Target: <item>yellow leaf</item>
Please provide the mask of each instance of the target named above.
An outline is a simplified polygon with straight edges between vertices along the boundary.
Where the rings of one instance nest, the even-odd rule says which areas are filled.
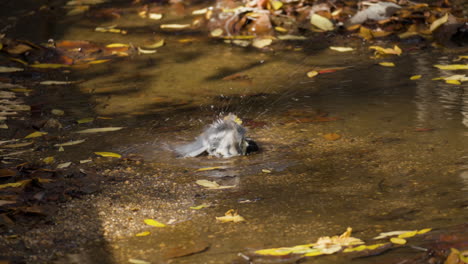
[[[121,155],[116,153],[108,152],[93,152],[97,155],[104,157],[110,157],[121,158]]]
[[[138,47],[138,53],[141,54],[153,54],[157,52],[158,51],[154,49],[152,50],[144,49],[140,47]]]
[[[318,71],[312,70],[314,71],[311,71],[307,72],[307,76],[310,78],[312,78],[318,75],[319,74]]]
[[[124,127],[104,127],[102,128],[94,128],[82,130],[75,132],[76,133],[93,133],[104,132],[108,132],[120,130]]]
[[[431,231],[433,229],[431,228],[426,228],[424,229],[418,230],[417,234],[424,234]]]
[[[35,142],[31,141],[29,142],[20,143],[12,144],[4,145],[1,147],[6,148],[17,148],[24,147],[30,145],[34,143]]]
[[[117,48],[130,47],[130,45],[129,44],[119,43],[114,43],[106,45],[107,48]]]
[[[191,25],[189,24],[164,24],[160,25],[160,28],[163,29],[186,29],[191,27]]]
[[[215,29],[210,33],[212,37],[218,37],[222,35],[223,35],[224,31],[220,28],[216,28],[218,29]]]
[[[402,245],[406,244],[406,240],[402,238],[398,238],[394,237],[390,239],[390,240],[393,244]]]
[[[2,184],[0,185],[0,189],[11,187],[13,188],[20,187],[24,186],[25,185],[31,181],[32,180],[23,180],[18,182],[12,183]]]
[[[333,24],[329,19],[314,13],[315,14],[312,14],[310,19],[310,23],[320,29],[326,31],[330,31],[334,29],[334,25]]]
[[[468,59],[468,55],[461,55],[463,56],[459,56],[455,59],[453,60],[455,61],[459,61],[464,59]]]
[[[147,236],[151,234],[149,231],[143,231],[145,232],[141,232],[134,235],[138,237]]]
[[[61,169],[69,167],[71,164],[71,162],[64,162],[66,163],[62,163],[56,166],[58,167],[55,168],[60,169]]]
[[[69,141],[67,142],[58,144],[54,144],[54,146],[58,147],[69,146],[80,144],[84,142],[86,140],[84,139],[82,140]]]
[[[33,91],[31,90],[33,89],[19,88],[13,88],[9,90],[15,92],[21,93],[19,92],[26,93]]]
[[[166,225],[157,221],[153,219],[144,219],[144,223],[151,226],[158,227],[166,227]]]
[[[407,238],[412,237],[416,235],[417,235],[417,230],[413,230],[415,231],[411,231],[398,235],[398,238]]]
[[[387,67],[395,67],[395,64],[392,62],[380,62],[379,65]]]
[[[223,166],[217,166],[213,167],[210,167],[200,168],[196,170],[197,172],[206,171],[214,170],[225,169],[225,167]]]
[[[286,28],[280,27],[279,26],[275,27],[275,29],[276,31],[284,33],[288,31]]]
[[[245,219],[237,213],[234,209],[229,209],[225,214],[225,216],[220,217],[216,217],[216,220],[222,222],[222,223],[231,222],[236,222],[234,223],[245,221]]]
[[[47,134],[47,132],[43,132],[37,131],[35,132],[34,132],[26,136],[25,138],[31,138],[40,137]]]
[[[95,118],[82,118],[84,119],[80,119],[76,121],[78,124],[89,123],[95,120],[93,119]]]
[[[99,64],[104,63],[110,61],[109,59],[103,59],[101,60],[97,60],[89,61],[88,64]]]
[[[429,30],[432,32],[443,24],[447,22],[448,20],[448,13],[445,14],[445,15],[438,19],[434,21],[431,25]]]
[[[270,45],[273,41],[271,38],[265,38],[259,39],[257,38],[253,40],[252,46],[258,48],[263,48]]]
[[[380,54],[395,55],[401,55],[402,51],[396,44],[393,48],[385,48],[378,46],[370,46],[369,49],[372,49],[376,51],[376,54]]]
[[[448,84],[461,85],[461,82],[457,80],[446,80],[445,82]]]
[[[359,35],[365,39],[368,40],[368,41],[373,39],[374,38],[371,30],[363,26],[360,27]]]
[[[340,139],[342,137],[338,134],[334,133],[327,133],[329,134],[324,134],[323,137],[328,140],[333,141]]]
[[[355,247],[351,248],[347,248],[343,250],[344,253],[353,252],[357,252],[365,250],[373,250],[382,246],[386,245],[386,243],[378,243],[380,244],[366,245],[362,245]]]
[[[332,50],[334,50],[340,52],[347,52],[355,50],[353,49],[355,48],[347,47],[339,47],[332,46],[328,47]]]
[[[434,65],[434,67],[444,70],[464,70],[468,69],[468,64],[453,64],[451,65]]]
[[[8,73],[13,72],[24,71],[24,69],[22,68],[12,67],[0,66],[0,73]]]
[[[15,58],[8,58],[11,60],[19,63],[24,65],[28,65],[28,63],[23,60]]]
[[[48,68],[55,69],[65,67],[70,67],[70,65],[62,64],[53,64],[40,63],[36,64],[33,64],[29,65],[30,67],[37,68]]]
[[[223,186],[220,185],[214,181],[202,180],[198,180],[197,179],[196,184],[200,185],[209,189],[215,190],[216,189],[225,189],[237,187],[235,185]]]
[[[143,48],[148,49],[154,49],[164,46],[165,42],[164,38],[163,40],[162,38],[161,40],[152,44],[143,46]]]
[[[162,19],[163,15],[158,13],[149,13],[148,17],[149,19],[158,20]]]
[[[41,160],[46,164],[52,164],[54,161],[55,160],[53,156],[48,157],[44,158]]]
[[[198,210],[209,207],[211,206],[208,204],[201,204],[201,205],[189,207],[189,208],[194,210]]]
[[[262,169],[262,172],[265,173],[270,173],[273,171],[266,169]]]
[[[283,5],[284,4],[280,1],[276,0],[270,0],[270,3],[274,10],[276,10],[280,9]]]
[[[410,79],[411,80],[417,80],[421,78],[423,76],[421,75],[413,75],[415,76],[411,76]]]

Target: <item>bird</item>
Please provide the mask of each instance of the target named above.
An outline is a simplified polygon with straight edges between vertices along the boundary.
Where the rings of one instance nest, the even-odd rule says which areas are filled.
[[[194,142],[176,147],[175,151],[179,157],[196,157],[205,154],[221,158],[228,158],[242,155],[246,155],[254,151],[258,151],[258,145],[251,139],[246,137],[247,130],[242,126],[242,121],[234,114],[231,113],[223,118],[219,118],[206,128],[203,133],[196,138]]]

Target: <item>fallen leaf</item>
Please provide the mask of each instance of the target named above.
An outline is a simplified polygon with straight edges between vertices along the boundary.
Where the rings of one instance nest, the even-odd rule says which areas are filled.
[[[342,251],[345,253],[354,252],[358,251],[356,252],[367,250],[373,250],[380,247],[387,245],[387,243],[378,243],[380,244],[366,245],[362,245],[355,247],[351,248],[347,248]]]
[[[461,55],[459,56],[455,59],[452,61],[459,61],[464,59],[468,59],[468,55]]]
[[[151,234],[149,231],[143,231],[145,232],[141,232],[134,235],[138,237],[147,236]]]
[[[100,60],[94,60],[88,61],[88,64],[98,64],[105,63],[111,61],[108,59],[104,59]]]
[[[24,71],[24,69],[23,68],[11,67],[0,66],[0,73],[9,73],[13,72]]]
[[[429,30],[432,32],[442,25],[448,21],[449,15],[447,12],[445,15],[438,19],[432,22],[432,24],[430,26]]]
[[[128,262],[134,264],[151,264],[151,262],[145,261],[143,260],[130,258],[129,260],[128,258]]]
[[[0,178],[4,178],[11,177],[16,175],[16,171],[14,170],[8,169],[4,169],[0,168]]]
[[[421,75],[414,75],[410,77],[410,80],[417,80],[421,78],[423,76]]]
[[[93,119],[95,118],[84,118],[80,119],[76,121],[78,124],[89,123],[95,120]]]
[[[45,85],[66,85],[75,83],[76,82],[68,81],[56,81],[50,80],[48,81],[42,81],[38,84]]]
[[[353,49],[355,48],[347,47],[340,47],[330,46],[329,48],[332,50],[340,52],[347,52],[355,50]]]
[[[14,144],[10,144],[2,146],[4,148],[18,148],[28,146],[34,143],[34,142],[31,141],[31,142],[18,143]]]
[[[395,67],[395,64],[392,62],[380,62],[379,65],[386,67]]]
[[[219,189],[225,189],[237,187],[235,185],[223,186],[220,185],[214,181],[202,180],[197,180],[196,183],[197,184],[201,186],[206,187],[206,188],[214,190]]]
[[[407,241],[406,240],[402,238],[392,237],[390,240],[393,244],[402,245],[406,244]]]
[[[59,68],[70,67],[70,65],[64,64],[54,64],[40,63],[36,63],[38,64],[33,64],[29,65],[30,67],[37,68],[48,68],[55,69]]]
[[[71,162],[67,162],[59,164],[58,164],[56,168],[59,169],[61,169],[69,167],[71,164]]]
[[[82,130],[75,132],[76,133],[92,133],[107,132],[118,131],[125,127],[104,127],[102,128],[94,128]]]
[[[314,70],[312,71],[307,72],[307,76],[310,78],[312,78],[318,75],[320,73]]]
[[[461,85],[461,82],[457,80],[447,80],[445,81],[447,84],[460,85]]]
[[[376,240],[385,238],[393,236],[397,236],[401,234],[408,233],[406,232],[410,232],[412,231],[404,230],[402,231],[397,231],[383,232],[379,234],[379,236],[372,238]]]
[[[120,158],[123,157],[119,154],[111,152],[94,152],[94,154],[104,157],[109,157]]]
[[[109,33],[115,33],[122,34],[124,35],[128,33],[126,30],[124,30],[116,28],[118,26],[116,25],[110,25],[112,26],[102,27],[96,27],[95,30],[96,32]]]
[[[79,140],[64,142],[66,143],[55,144],[54,146],[58,147],[69,146],[80,144],[84,142],[85,140],[84,138],[83,140]]]
[[[138,53],[141,54],[153,54],[157,52],[158,51],[154,49],[152,50],[144,49],[140,47],[138,47]]]
[[[40,137],[45,135],[49,133],[45,132],[35,131],[37,132],[34,132],[26,136],[25,138],[31,138]]]
[[[216,217],[216,220],[222,223],[230,222],[234,222],[235,223],[245,221],[245,219],[237,213],[234,209],[231,209],[227,211],[224,216],[218,217]]]
[[[0,185],[0,189],[12,187],[13,188],[21,187],[24,186],[30,182],[32,181],[29,179],[27,180],[23,180],[18,182],[3,184]]]
[[[52,164],[55,160],[56,159],[52,156],[44,158],[41,160],[46,164]]]
[[[464,70],[468,69],[468,64],[453,64],[451,65],[434,65],[434,67],[444,70]]]
[[[161,40],[160,40],[152,44],[147,45],[143,46],[143,48],[148,49],[154,49],[159,48],[163,46],[164,46],[165,42],[165,40],[163,39]]]
[[[106,48],[120,48],[125,47],[127,48],[131,46],[129,44],[119,43],[112,43],[107,45],[106,44]]]
[[[153,219],[144,219],[144,223],[151,226],[158,227],[166,227],[166,225],[157,221]]]
[[[195,171],[199,172],[204,171],[217,170],[224,169],[227,167],[223,166],[216,166],[214,167],[210,167],[200,168]]]
[[[218,37],[222,36],[224,32],[223,29],[219,28],[217,28],[213,30],[210,32],[210,34],[213,38],[214,37]]]
[[[57,109],[53,109],[52,108],[51,113],[58,116],[63,116],[65,112],[63,110]]]
[[[279,39],[282,40],[306,40],[307,38],[303,36],[291,35],[281,35],[276,37]]]
[[[13,204],[17,203],[16,201],[6,200],[0,200],[0,206],[9,205],[9,204]]]
[[[265,38],[259,39],[257,38],[253,40],[252,45],[254,47],[259,48],[263,48],[270,45],[273,41],[273,40],[269,38]]]
[[[312,14],[310,19],[310,23],[320,29],[326,31],[330,31],[334,29],[334,25],[333,24],[329,19],[314,13],[315,14]]]
[[[324,134],[323,137],[324,138],[328,140],[333,141],[340,139],[342,137],[338,134],[334,133],[327,133],[329,134]]]
[[[201,204],[201,205],[189,207],[191,209],[195,210],[199,210],[201,209],[210,207],[210,205],[208,204]]]
[[[276,26],[274,29],[279,32],[286,33],[284,32],[288,32],[288,30],[287,29],[282,27]]]
[[[207,13],[208,9],[209,8],[202,8],[204,9],[200,9],[192,11],[192,15],[202,15]]]
[[[163,15],[158,13],[149,13],[148,16],[148,18],[154,20],[158,20],[162,19]]]
[[[270,173],[273,171],[266,169],[262,169],[261,171],[264,173]]]
[[[369,49],[374,49],[376,54],[389,55],[396,55],[400,56],[402,52],[402,50],[396,45],[392,48],[385,48],[378,46],[370,46]]]
[[[159,26],[161,27],[159,28],[164,29],[172,29],[177,30],[190,28],[192,26],[189,24],[163,24]]]
[[[275,0],[270,0],[270,3],[273,9],[276,10],[280,10],[278,9],[282,8],[283,4],[281,1]]]

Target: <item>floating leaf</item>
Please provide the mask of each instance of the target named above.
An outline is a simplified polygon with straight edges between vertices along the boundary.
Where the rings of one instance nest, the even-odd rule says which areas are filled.
[[[37,64],[33,64],[29,65],[30,67],[37,68],[48,68],[55,69],[59,68],[70,67],[70,65],[64,64],[51,64],[43,63],[39,63]]]
[[[330,31],[334,29],[334,25],[333,24],[329,19],[314,13],[315,14],[312,14],[310,19],[310,23],[320,29],[326,31]]]
[[[151,262],[145,261],[143,260],[130,258],[129,260],[128,258],[128,262],[134,264],[151,264]]]
[[[192,26],[189,24],[163,24],[159,26],[161,27],[159,28],[164,29],[173,29],[177,30],[190,28]]]
[[[410,77],[410,80],[417,80],[421,78],[423,76],[421,75],[414,75]]]
[[[323,137],[324,138],[328,140],[333,141],[337,140],[341,138],[341,135],[334,133],[327,133],[329,134],[324,134]]]
[[[447,84],[460,85],[461,85],[461,82],[457,80],[447,80],[445,81]]]
[[[118,131],[125,127],[104,127],[102,128],[94,128],[82,130],[75,132],[76,133],[92,133],[107,132]]]
[[[49,80],[47,81],[42,81],[38,84],[45,85],[66,85],[75,83],[76,82],[68,81],[57,81]]]
[[[431,228],[427,228],[419,230],[417,232],[418,235],[427,233],[431,231],[433,229]]]
[[[40,137],[45,135],[49,133],[45,132],[35,131],[37,132],[34,132],[26,136],[25,138],[31,138]]]
[[[216,166],[214,167],[210,167],[200,168],[195,171],[199,172],[204,171],[217,170],[224,169],[227,167],[223,166]]]
[[[318,75],[319,73],[316,71],[315,70],[307,72],[307,76],[310,78],[312,78]]]
[[[55,160],[56,159],[52,156],[44,158],[41,160],[46,164],[52,164]]]
[[[464,59],[468,59],[468,55],[462,55],[460,56],[459,56],[455,59],[453,60],[455,61],[459,61]]]
[[[347,52],[355,50],[353,49],[355,48],[347,47],[340,47],[330,46],[329,48],[332,50],[340,52]]]
[[[83,140],[79,140],[64,142],[66,143],[55,144],[54,146],[58,147],[69,146],[80,144],[84,142],[85,140],[84,138]]]
[[[276,248],[264,249],[255,251],[255,254],[271,256],[283,256],[291,254],[307,254],[312,253],[310,254],[317,253],[313,255],[309,255],[307,256],[312,256],[323,255],[323,254],[320,249],[313,248],[314,244],[308,244],[306,245],[299,245],[291,247],[284,247]]]
[[[56,166],[58,167],[55,168],[60,169],[61,169],[69,167],[71,164],[71,162],[64,162],[66,163],[62,163]]]
[[[154,49],[159,48],[163,46],[164,46],[165,42],[165,40],[163,39],[159,41],[154,43],[155,44],[151,44],[143,46],[143,48],[148,49]]]
[[[201,205],[189,207],[191,209],[195,210],[199,210],[201,209],[210,207],[210,205],[208,204],[201,204]]]
[[[401,234],[408,233],[406,232],[410,232],[412,231],[404,230],[402,231],[397,231],[383,232],[379,234],[379,236],[372,238],[375,239],[381,239],[392,236],[397,236]]]
[[[282,27],[276,26],[274,29],[279,32],[286,33],[284,32],[288,32],[288,30],[287,29]]]
[[[104,59],[100,60],[93,60],[88,62],[88,64],[98,64],[105,63],[110,61],[110,59]]]
[[[14,144],[10,144],[2,146],[4,148],[18,148],[28,146],[32,144],[33,144],[32,140],[31,142],[18,143]]]
[[[144,219],[144,223],[151,226],[158,227],[166,227],[166,225],[157,221],[153,219]]]
[[[227,211],[224,216],[218,217],[216,217],[216,220],[222,223],[230,222],[234,222],[235,223],[245,221],[245,219],[237,213],[234,209],[231,209]]]
[[[461,82],[468,81],[468,77],[465,75],[461,75],[462,74],[458,75],[454,75],[447,77],[439,78],[445,80],[447,81],[448,80],[456,80]]]
[[[102,27],[96,27],[95,30],[97,32],[101,32],[106,33],[106,32],[110,33],[114,33],[123,34],[123,35],[127,34],[127,31],[125,30],[120,29],[116,28],[118,26],[116,25],[110,25],[112,26]]]
[[[135,234],[135,236],[140,237],[147,236],[151,234],[149,231],[146,231],[142,232]]]
[[[162,19],[163,15],[158,13],[149,13],[148,16],[148,18],[154,20],[158,20]]]
[[[306,40],[307,38],[303,36],[291,35],[281,35],[276,37],[279,39],[282,40]]]
[[[127,48],[131,46],[129,44],[119,43],[112,43],[107,45],[106,44],[106,48],[120,48],[127,47]]]
[[[357,252],[367,250],[373,250],[383,246],[387,245],[387,243],[378,243],[380,244],[366,245],[362,245],[355,247],[351,248],[347,248],[343,250],[344,253],[355,252]]]
[[[18,182],[3,184],[0,185],[0,189],[12,187],[13,188],[21,187],[26,185],[27,184],[32,180],[29,179],[27,180],[23,180]]]
[[[89,123],[95,120],[93,119],[95,118],[82,118],[84,119],[80,119],[76,121],[78,124]]]
[[[23,68],[11,67],[0,66],[0,73],[9,73],[13,72],[24,71],[24,69]]]
[[[432,22],[431,26],[430,26],[429,30],[432,32],[442,25],[443,24],[447,22],[449,17],[449,16],[447,12],[445,15],[438,19]]]
[[[94,152],[94,154],[104,157],[108,157],[121,158],[121,155],[116,153],[110,152]]]
[[[390,240],[393,244],[402,245],[406,244],[407,241],[406,240],[402,238],[392,237]]]
[[[386,67],[395,67],[395,64],[392,62],[380,62],[379,65]]]
[[[270,173],[273,171],[266,169],[262,169],[261,171],[264,173]]]
[[[214,181],[202,180],[198,180],[197,179],[196,184],[200,185],[209,189],[215,190],[216,189],[225,189],[237,187],[235,185],[223,186],[220,185]]]
[[[370,46],[369,49],[371,49],[375,50],[376,54],[393,55],[401,55],[402,51],[396,44],[393,48],[385,48],[378,46]]]
[[[215,28],[217,29],[212,30],[210,34],[211,34],[212,37],[219,37],[224,33],[223,29],[219,28]]]
[[[468,69],[468,64],[453,64],[451,65],[434,65],[434,67],[444,70],[464,70]]]
[[[53,109],[52,108],[51,113],[58,116],[63,116],[65,112],[63,110],[59,109]]]
[[[0,200],[0,206],[9,205],[9,204],[13,204],[17,203],[16,201],[6,200]]]
[[[140,47],[138,47],[138,53],[141,54],[153,54],[157,52],[158,51],[154,49],[152,50],[144,49]]]
[[[208,10],[207,8],[205,8],[201,9],[192,11],[192,15],[201,15],[206,14]]]
[[[273,40],[269,38],[265,38],[259,39],[257,38],[253,40],[252,46],[256,47],[257,48],[263,48],[270,45],[273,41]]]
[[[270,3],[273,9],[276,10],[280,9],[283,5],[284,4],[280,1],[276,0],[270,0]]]

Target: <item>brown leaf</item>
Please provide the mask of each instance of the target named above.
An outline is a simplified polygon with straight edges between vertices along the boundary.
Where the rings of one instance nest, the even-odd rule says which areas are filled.
[[[0,178],[7,177],[11,177],[16,175],[16,171],[15,170],[7,169],[0,169]]]
[[[210,244],[204,241],[196,241],[196,243],[192,244],[184,245],[182,246],[169,248],[163,251],[163,254],[166,259],[178,258],[180,257],[189,256],[194,254],[201,253],[209,249],[210,245]]]
[[[328,140],[333,141],[337,140],[341,138],[341,135],[334,133],[327,133],[329,134],[324,134],[323,137],[324,138]]]

